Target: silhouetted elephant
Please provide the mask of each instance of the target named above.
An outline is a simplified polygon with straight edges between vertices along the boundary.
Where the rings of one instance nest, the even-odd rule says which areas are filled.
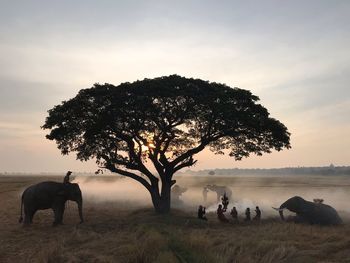
[[[212,185],[208,185],[203,189],[207,189],[216,192],[217,196],[217,202],[219,202],[221,197],[226,193],[228,200],[231,200],[232,194],[232,192],[230,188],[225,186]],[[207,192],[203,191],[203,198],[206,199],[206,193]]]
[[[330,225],[337,225],[343,223],[337,212],[334,208],[328,205],[324,204],[320,202],[313,202],[307,201],[302,198],[298,196],[296,196],[289,199],[280,206],[280,208],[275,208],[280,214],[281,219],[284,220],[283,210],[287,209],[296,214],[295,222],[303,222],[311,224]]]
[[[42,210],[51,208],[54,212],[54,220],[53,225],[62,224],[63,214],[64,214],[65,204],[67,200],[71,200],[77,202],[81,223],[83,222],[82,205],[83,201],[82,198],[82,194],[78,184],[74,183],[62,183],[47,181],[49,182],[43,182],[33,185],[29,187],[23,192],[21,202],[21,216],[19,220],[20,224],[23,220],[22,211],[24,207],[24,224],[28,224],[32,223],[33,217],[37,210]]]

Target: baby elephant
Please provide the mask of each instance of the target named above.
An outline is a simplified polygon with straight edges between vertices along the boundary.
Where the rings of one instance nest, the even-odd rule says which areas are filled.
[[[71,200],[76,202],[78,206],[80,219],[80,223],[84,222],[83,221],[82,206],[82,194],[79,185],[75,183],[68,183],[70,182],[62,183],[49,181],[47,182],[42,182],[35,185],[30,186],[23,192],[21,202],[21,215],[19,220],[20,224],[23,220],[22,212],[24,207],[24,224],[32,224],[33,217],[37,210],[42,210],[52,208],[54,213],[54,220],[53,225],[62,224],[63,214],[64,214],[65,204],[67,200]]]

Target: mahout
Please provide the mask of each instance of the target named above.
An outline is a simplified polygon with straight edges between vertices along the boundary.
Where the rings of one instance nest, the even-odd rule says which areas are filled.
[[[299,223],[304,223],[324,225],[338,225],[342,223],[342,220],[334,208],[321,202],[314,202],[308,201],[299,196],[294,196],[286,201],[278,208],[273,208],[278,211],[279,211],[281,219],[285,220],[283,212],[286,209],[292,212],[296,213],[296,215],[293,219],[294,222]]]
[[[28,187],[24,191],[21,198],[21,215],[19,221],[25,224],[30,224],[33,222],[33,218],[35,214],[38,210],[52,209],[54,213],[54,220],[53,225],[62,224],[63,216],[65,208],[65,205],[68,200],[75,201],[78,206],[79,215],[81,224],[84,220],[83,219],[82,207],[83,203],[82,194],[79,185],[76,183],[71,183],[65,179],[63,183],[51,181],[42,182]],[[23,209],[24,211],[24,223],[23,220]]]

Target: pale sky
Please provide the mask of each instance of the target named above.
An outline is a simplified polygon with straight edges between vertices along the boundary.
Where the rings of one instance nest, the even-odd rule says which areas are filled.
[[[174,74],[218,82],[250,90],[261,99],[261,103],[270,111],[271,115],[286,125],[292,134],[291,141],[292,149],[247,159],[237,162],[228,157],[216,156],[207,152],[199,154],[199,162],[193,169],[228,168],[259,168],[294,166],[350,165],[350,1],[295,0],[285,1],[119,1],[69,1],[0,0],[0,171],[53,172],[70,170],[77,171],[96,171],[96,166],[93,162],[83,163],[76,161],[74,153],[67,157],[61,155],[54,142],[48,141],[40,127],[44,122],[48,110],[62,101],[74,97],[80,89],[91,87],[95,82],[118,84],[122,82]]]

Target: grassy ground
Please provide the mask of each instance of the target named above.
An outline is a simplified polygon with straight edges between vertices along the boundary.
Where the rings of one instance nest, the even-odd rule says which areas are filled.
[[[45,180],[38,177],[0,177],[0,196],[1,200],[0,213],[0,262],[350,262],[350,224],[346,224],[336,227],[324,227],[294,224],[281,222],[276,218],[264,219],[260,223],[220,224],[214,214],[208,214],[209,222],[203,222],[195,219],[195,213],[186,212],[175,210],[170,215],[164,216],[155,215],[150,207],[131,206],[120,202],[97,203],[87,200],[84,207],[86,222],[80,225],[75,225],[79,221],[75,205],[70,203],[64,218],[65,225],[57,227],[51,227],[53,217],[51,211],[40,211],[34,218],[35,223],[29,227],[23,227],[18,223],[19,211],[19,197],[23,188],[35,182]]]

